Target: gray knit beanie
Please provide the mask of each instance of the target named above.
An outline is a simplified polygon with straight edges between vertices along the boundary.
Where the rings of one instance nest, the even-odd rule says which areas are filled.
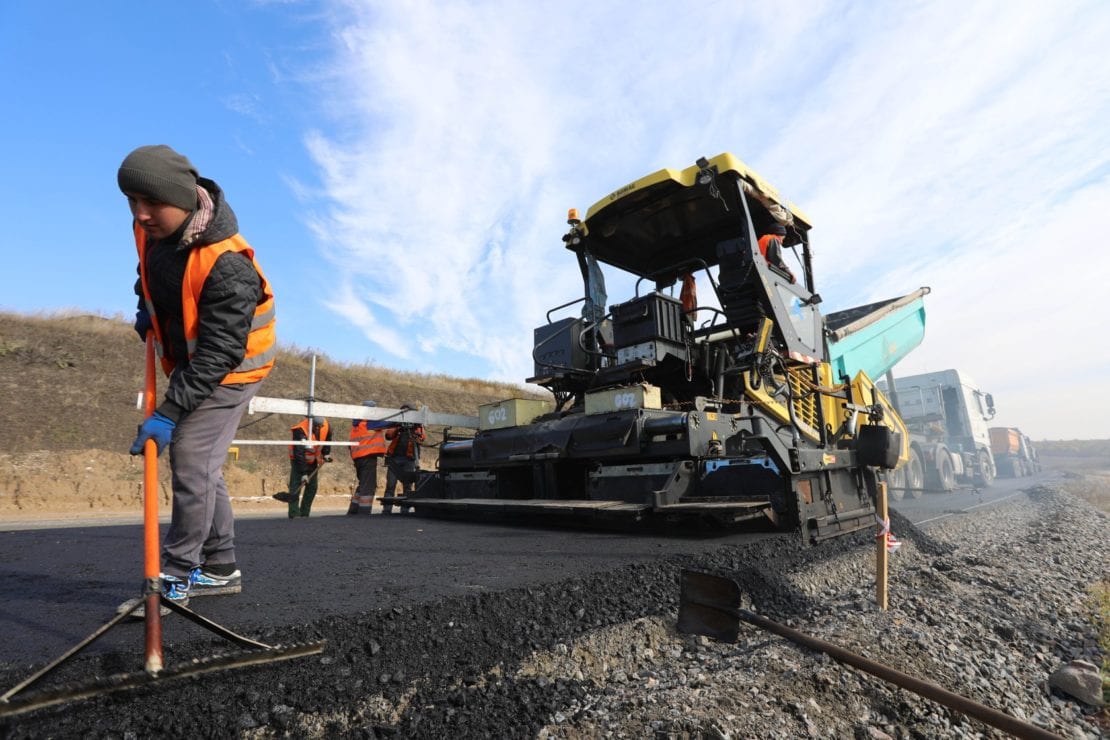
[[[199,175],[192,163],[184,156],[165,145],[149,145],[137,148],[124,159],[119,169],[117,179],[121,191],[147,196],[153,200],[189,211],[195,210],[197,206],[196,186]]]

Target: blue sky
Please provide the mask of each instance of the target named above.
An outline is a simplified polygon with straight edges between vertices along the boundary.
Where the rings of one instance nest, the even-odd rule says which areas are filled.
[[[385,2],[13,2],[0,2],[0,146],[5,176],[0,181],[1,308],[26,313],[69,309],[130,317],[135,260],[125,202],[115,187],[115,170],[128,151],[141,144],[170,143],[222,186],[277,293],[280,339],[341,360],[435,373],[518,381],[531,374],[531,336],[549,308],[581,295],[577,266],[561,242],[567,207],[585,209],[612,189],[662,167],[686,167],[698,157],[731,150],[812,217],[818,288],[831,311],[929,286],[927,339],[898,369],[903,375],[959,366],[995,395],[1001,424],[1020,426],[1037,438],[1110,437],[1110,325],[1101,296],[1110,271],[1103,220],[1110,207],[1110,6],[1104,2],[722,2]],[[610,281],[610,302],[627,298]]]

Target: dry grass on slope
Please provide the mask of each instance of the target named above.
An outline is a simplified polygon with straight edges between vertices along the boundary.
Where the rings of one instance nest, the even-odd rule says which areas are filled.
[[[144,349],[126,320],[85,314],[34,316],[0,312],[0,405],[7,423],[0,426],[0,452],[17,455],[25,452],[91,449],[123,451],[130,445],[139,417],[135,403],[143,382]],[[457,379],[441,374],[407,373],[378,367],[338,363],[325,356],[317,356],[316,399],[339,403],[357,403],[370,398],[386,408],[417,400],[437,412],[475,414],[479,404],[526,394],[521,387],[470,379]],[[287,398],[303,398],[307,395],[312,351],[282,347],[275,369],[263,384],[262,395]],[[286,439],[296,419],[286,416],[244,416],[240,437],[258,439]],[[257,448],[241,453],[247,457],[282,459],[285,448]],[[337,425],[337,440],[346,432]]]

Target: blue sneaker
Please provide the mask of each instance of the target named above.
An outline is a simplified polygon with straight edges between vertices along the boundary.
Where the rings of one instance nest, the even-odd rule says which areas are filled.
[[[189,595],[194,597],[240,593],[242,589],[241,572],[237,569],[227,575],[219,575],[209,572],[198,566],[192,569],[189,575]]]
[[[162,596],[173,602],[184,606],[188,604],[191,591],[191,579],[183,578],[162,573],[161,576]]]

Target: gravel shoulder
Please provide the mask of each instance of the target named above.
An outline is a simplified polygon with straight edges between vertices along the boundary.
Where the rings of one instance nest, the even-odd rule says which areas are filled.
[[[733,576],[743,587],[753,610],[1067,737],[1096,738],[1107,731],[1106,714],[1048,689],[1045,681],[1056,668],[1076,658],[1102,665],[1087,587],[1110,576],[1110,518],[1057,487],[1041,486],[998,504],[918,530],[895,514],[894,532],[905,544],[891,559],[890,610],[881,613],[874,605],[873,539],[869,533],[803,551],[792,536],[717,547],[696,555],[670,555],[577,578],[404,606],[385,605],[352,618],[329,617],[257,635],[272,642],[326,638],[330,645],[323,656],[261,669],[228,673],[101,698],[0,722],[0,737],[424,737],[663,738],[832,737],[899,738],[1004,737],[1000,732],[755,628],[744,628],[737,644],[723,644],[675,632],[679,571],[687,567]],[[110,654],[91,658],[77,669],[100,674],[122,670],[129,659]],[[173,661],[210,653],[212,644],[200,640],[168,649]],[[0,668],[1,685],[10,685],[27,674],[27,665]]]

